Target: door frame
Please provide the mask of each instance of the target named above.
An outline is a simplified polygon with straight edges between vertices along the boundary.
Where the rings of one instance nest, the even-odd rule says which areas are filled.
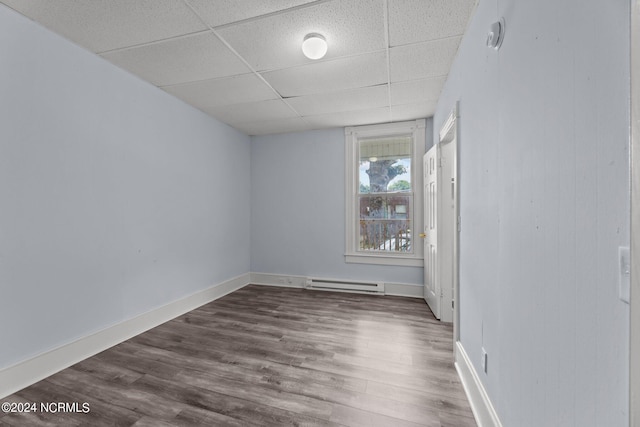
[[[459,148],[460,131],[459,101],[457,101],[441,127],[438,140],[438,144],[452,144],[453,165],[454,193],[454,208],[453,210],[454,232],[452,260],[453,266],[452,288],[453,310],[452,316],[453,328],[453,337],[454,345],[460,339],[459,326],[459,309],[460,305],[459,290],[459,266],[460,262],[459,249],[459,242],[461,221],[460,212],[460,176],[459,159],[460,161]],[[449,185],[449,182],[445,183],[440,179],[441,185]],[[440,190],[440,194],[445,193]]]
[[[630,149],[631,157],[631,230],[630,234],[631,260],[630,317],[629,374],[629,407],[630,426],[640,425],[640,288],[640,0],[631,0],[631,39],[630,43],[631,73],[630,101],[631,123],[631,145]]]

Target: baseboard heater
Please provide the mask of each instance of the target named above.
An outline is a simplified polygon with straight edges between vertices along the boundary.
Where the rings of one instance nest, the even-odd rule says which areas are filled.
[[[384,282],[372,282],[348,280],[340,280],[316,278],[306,278],[305,288],[307,289],[348,292],[354,292],[376,294],[384,294]]]

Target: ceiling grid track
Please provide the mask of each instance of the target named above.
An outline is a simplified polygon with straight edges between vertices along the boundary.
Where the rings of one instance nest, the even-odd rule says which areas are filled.
[[[186,34],[182,34],[177,36],[173,36],[166,38],[151,41],[118,48],[94,52],[98,55],[103,55],[112,53],[117,52],[121,52],[138,48],[143,47],[151,46],[164,43],[168,41],[171,41],[189,38],[195,36],[205,34],[210,32],[210,29],[206,29],[194,32]]]
[[[388,0],[382,0],[383,4],[384,26],[385,48],[386,60],[387,86],[387,90],[389,110],[389,122],[392,122],[393,115],[392,114],[391,88],[390,67],[390,46],[389,23]]]
[[[277,99],[281,100],[290,110],[296,114],[298,118],[304,120],[303,116],[287,102],[275,88],[265,80],[263,76],[250,65],[243,56],[238,53],[210,24],[204,19],[200,15],[196,10],[189,2],[188,0],[182,0],[193,12],[203,24],[207,26],[212,33],[246,66],[249,70],[277,96]]]
[[[235,21],[220,25],[215,27],[215,29],[219,30],[236,25],[248,23],[267,18],[308,8],[317,6],[326,3],[333,1],[334,0],[318,0],[308,3],[302,4],[285,9],[279,10],[272,12],[256,16]]]

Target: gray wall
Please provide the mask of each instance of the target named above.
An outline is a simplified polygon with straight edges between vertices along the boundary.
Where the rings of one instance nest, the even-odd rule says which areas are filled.
[[[461,340],[505,426],[623,426],[628,424],[628,305],[618,299],[618,246],[629,245],[629,1],[557,0],[524,1],[482,0],[463,41],[433,120],[436,133],[456,100],[460,100],[461,217]],[[506,38],[499,53],[484,47],[488,26],[502,15],[506,20]],[[481,372],[481,346],[489,355],[488,374]]]
[[[251,271],[262,273],[309,276],[345,279],[380,280],[388,282],[405,283],[420,285],[423,279],[423,268],[412,267],[382,266],[344,263],[345,246],[345,142],[344,129],[335,129],[253,137],[251,145],[251,196],[252,204],[251,227]]]
[[[0,5],[0,221],[0,369],[7,366],[249,271],[250,138],[190,107]]]

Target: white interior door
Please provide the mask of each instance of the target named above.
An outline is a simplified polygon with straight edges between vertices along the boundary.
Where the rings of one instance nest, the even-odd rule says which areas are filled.
[[[456,189],[455,151],[456,143],[455,139],[439,144],[438,173],[438,184],[439,184],[437,201],[438,211],[437,215],[438,225],[438,274],[441,302],[440,320],[444,322],[454,322],[455,283],[457,270],[456,255],[457,232]]]
[[[454,322],[454,331],[457,335],[457,308],[456,300],[458,296],[458,234],[459,230],[457,192],[457,134],[456,130],[457,116],[455,108],[441,129],[439,142],[426,153],[423,160],[424,188],[424,229],[421,235],[424,239],[424,297],[435,317],[444,322]]]
[[[424,205],[424,229],[421,236],[424,238],[424,298],[437,319],[441,319],[441,296],[439,279],[438,250],[437,244],[438,240],[437,230],[438,218],[438,208],[437,204],[438,196],[438,162],[439,146],[437,143],[426,153],[423,159],[423,171],[424,177],[423,181],[424,191],[423,195]]]

